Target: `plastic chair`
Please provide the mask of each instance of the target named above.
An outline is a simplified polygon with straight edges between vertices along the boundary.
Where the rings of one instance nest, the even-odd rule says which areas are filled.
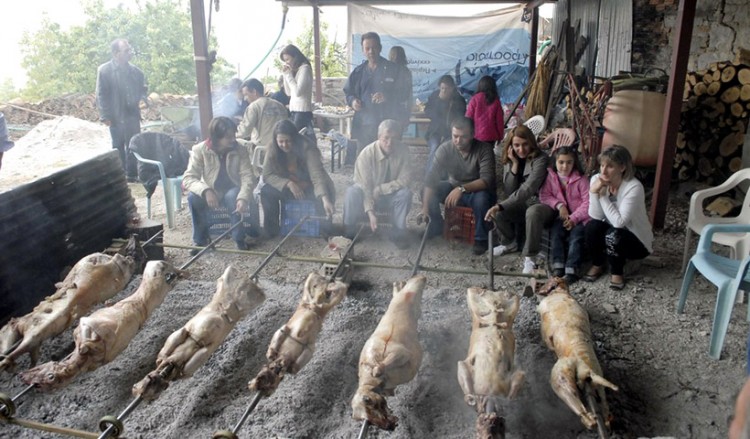
[[[137,153],[133,152],[137,160],[144,163],[155,165],[159,168],[164,193],[167,216],[168,228],[174,228],[174,210],[182,210],[182,203],[181,199],[182,191],[182,175],[177,177],[171,178],[166,177],[163,164],[158,161],[146,159],[142,157]],[[147,196],[147,215],[150,220],[151,217],[151,196]]]
[[[537,137],[543,132],[546,126],[546,122],[544,116],[540,115],[536,115],[528,119],[524,124],[526,126],[531,130],[533,134]]]
[[[543,140],[538,144],[542,149],[548,149],[552,143],[550,151],[553,152],[558,148],[564,146],[571,146],[575,144],[577,135],[572,128],[557,128]]]
[[[683,312],[690,285],[697,269],[705,278],[718,287],[717,299],[715,307],[709,349],[709,357],[719,360],[732,311],[738,290],[750,290],[750,277],[747,272],[750,265],[750,256],[745,256],[743,260],[731,259],[711,252],[712,241],[715,239],[714,235],[720,233],[745,233],[750,232],[750,225],[708,224],[703,230],[695,255],[690,259],[685,273],[677,307],[677,313]],[[750,309],[747,318],[750,322]]]
[[[254,148],[251,160],[251,165],[257,168],[262,171],[263,163],[265,159],[266,147],[259,145]]]
[[[697,191],[691,196],[688,219],[686,226],[686,233],[682,267],[684,272],[691,246],[692,233],[702,235],[704,228],[709,224],[750,224],[750,199],[746,193],[740,213],[737,217],[708,217],[703,212],[703,203],[709,197],[724,193],[746,180],[750,180],[750,168],[745,168],[736,172],[723,183],[718,186]],[[750,233],[738,233],[720,232],[714,234],[712,242],[730,247],[730,256],[734,259],[740,259],[750,255]]]
[[[174,211],[182,209],[182,179],[189,160],[189,152],[175,139],[167,134],[155,132],[146,132],[135,135],[131,140],[129,148],[139,162],[155,166],[158,171],[158,176],[153,172],[153,168],[149,169],[139,169],[139,178],[147,189],[147,214],[150,219],[152,212],[151,205],[151,198],[159,180],[162,184],[167,214],[167,223],[169,228],[174,228]]]

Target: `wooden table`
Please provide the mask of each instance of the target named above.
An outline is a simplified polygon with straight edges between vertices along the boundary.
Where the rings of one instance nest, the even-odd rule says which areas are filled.
[[[338,120],[339,124],[339,131],[347,137],[351,138],[351,124],[354,113],[353,111],[348,112],[344,113],[331,113],[321,110],[317,110],[313,111],[313,116],[318,116],[334,120]]]

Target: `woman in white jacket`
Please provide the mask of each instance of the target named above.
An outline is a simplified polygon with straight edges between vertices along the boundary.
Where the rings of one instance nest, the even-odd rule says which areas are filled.
[[[623,268],[627,259],[643,259],[652,252],[653,233],[646,211],[644,187],[635,177],[631,155],[624,146],[615,145],[602,152],[599,156],[600,172],[591,178],[589,212],[591,220],[586,226],[585,231],[586,243],[592,258],[592,266],[583,279],[590,282],[595,280],[603,273],[605,262],[609,263],[611,277],[609,287],[620,291],[624,286]]]
[[[313,135],[312,116],[312,88],[313,80],[311,64],[307,57],[295,46],[290,44],[283,48],[280,54],[280,58],[283,62],[282,71],[284,82],[284,89],[286,93],[290,98],[289,105],[289,110],[291,114],[291,118],[298,130],[307,127],[310,131],[307,135]]]

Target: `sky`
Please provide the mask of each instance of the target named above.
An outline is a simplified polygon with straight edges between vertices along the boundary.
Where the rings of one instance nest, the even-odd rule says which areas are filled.
[[[276,47],[294,40],[304,27],[305,21],[312,22],[312,9],[308,7],[293,7],[289,8],[283,33],[278,43],[274,44],[281,28],[282,16],[282,3],[274,0],[221,0],[219,12],[212,11],[212,27],[219,43],[219,55],[237,66],[239,76],[245,78],[263,59],[270,49],[269,55],[253,76],[266,76],[272,68],[273,61],[278,55]],[[45,15],[65,28],[70,26],[83,24],[85,17],[79,0],[25,0],[15,3],[11,11],[6,10],[0,28],[0,53],[4,57],[0,70],[0,84],[11,78],[16,88],[21,88],[26,81],[26,75],[21,65],[22,55],[17,45],[24,33],[38,30]],[[392,8],[403,12],[436,15],[471,15],[503,6],[482,4],[484,5],[433,5],[428,8],[424,6],[398,6]],[[329,24],[328,35],[343,44],[347,37],[346,6],[328,6],[321,9],[320,20]],[[121,4],[134,4],[134,0],[104,0],[106,6],[111,7]],[[110,42],[101,42],[106,46]],[[137,65],[137,58],[132,62]]]

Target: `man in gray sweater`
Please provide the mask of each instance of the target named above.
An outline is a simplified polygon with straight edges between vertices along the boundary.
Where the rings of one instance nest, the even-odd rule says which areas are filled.
[[[428,174],[425,186],[421,216],[430,218],[428,237],[436,236],[442,232],[444,221],[441,214],[440,203],[444,204],[446,208],[464,206],[472,208],[475,221],[475,230],[473,254],[482,255],[487,249],[487,240],[490,223],[483,221],[487,211],[494,203],[496,198],[494,153],[491,145],[474,139],[474,127],[471,119],[464,117],[458,117],[451,124],[451,140],[443,143],[437,149],[432,168]]]

